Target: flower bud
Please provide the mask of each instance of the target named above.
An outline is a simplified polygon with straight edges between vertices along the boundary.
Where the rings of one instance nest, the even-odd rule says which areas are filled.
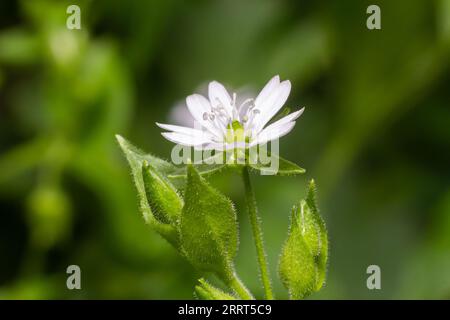
[[[147,200],[152,213],[156,220],[164,224],[170,224],[175,225],[177,222],[183,206],[183,201],[174,186],[154,168],[146,161],[144,161],[142,167],[142,174],[145,190]]]
[[[307,198],[303,200],[296,206],[292,209],[291,225],[288,237],[282,250],[279,266],[279,274],[283,283],[288,290],[292,299],[301,299],[320,289],[324,283],[326,274],[326,267],[328,251],[328,243],[327,234],[324,222],[318,213],[315,197],[315,186],[314,181],[311,181],[309,187]]]
[[[195,293],[198,298],[204,300],[236,300],[236,297],[233,296],[213,286],[205,280],[202,278],[203,279],[199,279],[199,284],[195,286]]]
[[[185,201],[180,220],[180,238],[185,256],[197,269],[208,272],[213,272],[226,283],[230,280],[230,276],[233,272],[233,268],[232,261],[237,252],[238,236],[237,219],[235,210],[231,201],[218,191],[209,185],[205,179],[203,179],[193,165],[187,165],[187,181],[185,195],[184,199]]]

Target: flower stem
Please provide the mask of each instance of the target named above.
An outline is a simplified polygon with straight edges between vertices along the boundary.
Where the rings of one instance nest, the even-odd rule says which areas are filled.
[[[274,298],[271,286],[270,273],[269,275],[268,264],[264,248],[262,232],[260,220],[257,213],[257,209],[255,195],[252,188],[249,173],[248,167],[245,166],[242,173],[244,182],[246,202],[251,224],[258,260],[262,281],[265,292],[266,299],[273,300]]]
[[[228,286],[232,289],[239,295],[241,299],[246,300],[254,300],[254,297],[242,282],[238,276],[233,272],[228,282]]]

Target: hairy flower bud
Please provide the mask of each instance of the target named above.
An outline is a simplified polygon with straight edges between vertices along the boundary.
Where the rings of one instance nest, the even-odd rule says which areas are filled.
[[[298,205],[293,207],[292,212],[290,232],[282,250],[279,266],[279,274],[282,281],[285,286],[289,291],[291,298],[296,299],[301,299],[320,289],[324,284],[326,273],[326,267],[328,251],[328,243],[327,234],[324,222],[318,213],[315,197],[315,186],[314,181],[311,181],[309,187],[307,198],[301,201]]]
[[[187,183],[185,195],[185,205],[183,208],[180,220],[180,237],[184,253],[187,258],[196,268],[200,270],[214,273],[227,283],[230,279],[230,275],[233,275],[232,262],[237,250],[238,238],[237,217],[231,201],[211,186],[201,177],[196,169],[192,165],[188,165],[187,170]]]
[[[236,300],[236,297],[221,290],[215,287],[202,278],[203,279],[199,279],[199,284],[195,286],[195,292],[196,296],[200,299],[207,300]]]
[[[146,197],[150,208],[155,218],[160,222],[166,224],[176,224],[181,212],[183,205],[183,201],[174,186],[154,168],[146,161],[144,161],[142,167],[142,174],[145,190]]]

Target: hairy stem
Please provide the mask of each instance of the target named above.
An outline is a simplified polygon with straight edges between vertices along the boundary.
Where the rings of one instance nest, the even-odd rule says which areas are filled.
[[[233,273],[228,281],[228,286],[232,289],[239,295],[241,299],[246,300],[254,300],[254,297],[242,282],[238,276],[233,271]]]
[[[255,195],[252,188],[249,173],[248,167],[244,167],[242,174],[244,182],[246,202],[251,224],[258,260],[261,276],[262,281],[265,292],[266,299],[270,300],[274,299],[273,292],[272,292],[270,276],[268,268],[268,264],[264,248],[262,232],[260,220],[258,216]]]

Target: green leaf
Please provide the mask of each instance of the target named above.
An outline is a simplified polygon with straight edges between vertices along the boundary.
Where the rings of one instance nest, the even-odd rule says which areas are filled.
[[[0,62],[3,64],[8,64],[20,66],[25,65],[30,65],[38,61],[40,56],[39,38],[32,33],[27,32],[27,30],[19,29],[11,29],[7,30],[3,30],[0,36]]]
[[[145,160],[143,161],[142,172],[147,201],[154,216],[158,221],[162,223],[176,225],[183,206],[183,201],[174,186],[170,182],[169,180],[162,175]]]
[[[302,299],[314,292],[320,290],[325,281],[328,250],[328,244],[327,233],[324,222],[317,210],[317,206],[315,196],[315,185],[313,179],[310,183],[306,200],[300,201],[299,205],[293,207],[292,212],[290,231],[281,253],[279,265],[279,275],[285,287],[287,288],[292,299]]]
[[[116,135],[116,138],[121,148],[125,154],[131,166],[137,168],[141,168],[143,161],[146,161],[165,177],[170,179],[174,183],[187,178],[186,170],[186,166],[178,166],[150,154],[145,154],[143,151],[136,147],[120,135]],[[193,163],[199,173],[204,177],[217,172],[225,168],[226,166],[220,158],[224,156],[219,153],[197,163]]]
[[[192,163],[201,176],[208,176],[219,172],[226,169],[237,169],[241,168],[245,165],[247,165],[252,169],[263,175],[277,175],[281,176],[296,175],[305,173],[305,170],[292,162],[275,155],[269,153],[265,156],[260,155],[256,152],[252,154],[249,149],[236,149],[226,152],[218,152],[206,159]],[[187,176],[185,167],[176,167],[167,175],[171,180],[180,179],[185,179]],[[238,157],[242,157],[242,164],[236,160]]]
[[[282,158],[276,155],[268,154],[267,158],[271,161],[262,160],[259,156],[256,161],[249,161],[249,167],[263,175],[274,175],[283,176],[296,175],[305,173],[305,169],[302,168],[292,162]]]
[[[221,290],[213,286],[205,280],[202,278],[203,279],[199,279],[199,284],[195,286],[195,291],[196,295],[199,299],[208,300],[234,300],[238,299],[236,297]]]
[[[184,254],[195,267],[203,271],[214,272],[223,280],[228,283],[233,272],[233,267],[232,260],[236,254],[238,241],[238,234],[236,214],[233,206],[230,200],[213,188],[203,179],[192,165],[187,165],[188,174],[185,195],[185,202],[180,220],[180,233]]]
[[[140,206],[140,210],[146,222],[156,231],[177,249],[180,249],[178,232],[176,227],[174,225],[163,223],[156,218],[153,213],[148,202],[142,173],[143,162],[145,161],[149,164],[158,172],[160,176],[164,176],[176,169],[172,164],[151,155],[145,154],[121,136],[116,135],[117,140],[128,161],[131,168],[133,179],[137,190]]]
[[[133,173],[140,172],[142,167],[143,161],[145,160],[163,175],[167,176],[179,169],[174,165],[164,160],[150,154],[146,154],[141,150],[136,147],[120,135],[116,135],[116,138],[130,165]]]

